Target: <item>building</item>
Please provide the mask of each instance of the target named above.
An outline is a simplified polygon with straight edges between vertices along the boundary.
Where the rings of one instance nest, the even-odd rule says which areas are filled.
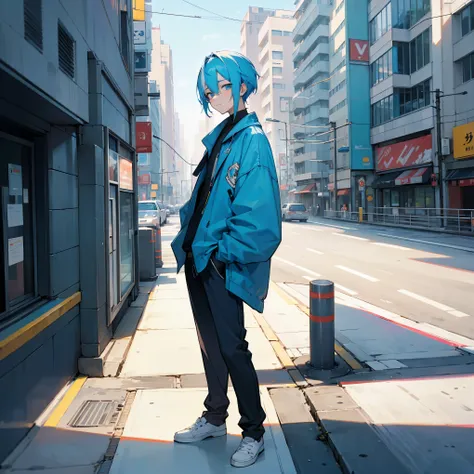
[[[162,168],[165,174],[162,179],[163,188],[158,194],[164,198],[165,203],[174,203],[174,190],[179,188],[177,174],[177,158],[174,151],[175,147],[175,118],[174,95],[173,64],[171,47],[162,41],[160,27],[154,27],[152,31],[152,38],[153,46],[151,71],[149,75],[150,79],[156,81],[160,92],[160,100],[161,138],[166,141],[161,143],[161,148]]]
[[[64,385],[80,370],[87,374],[93,372],[122,315],[137,294],[137,221],[135,153],[134,85],[132,1],[99,2],[92,0],[51,2],[35,0],[0,2],[0,166],[2,221],[0,316],[0,421],[0,461],[5,459]]]
[[[293,81],[293,63],[292,58],[293,48],[292,33],[297,20],[293,18],[294,12],[279,10],[273,16],[268,16],[261,27],[258,35],[259,63],[261,74],[258,97],[260,99],[261,121],[271,145],[280,181],[281,191],[287,191],[291,182],[289,170],[288,141],[290,137],[288,127],[290,120],[290,102],[294,94]]]
[[[290,106],[291,150],[296,188],[290,190],[291,200],[304,203],[308,207],[315,208],[318,204],[323,210],[329,206],[328,178],[328,167],[329,154],[328,135],[321,135],[328,129],[329,83],[329,28],[332,0],[301,0],[297,2],[295,17],[297,22],[293,32],[293,40],[294,86],[295,94]]]
[[[377,206],[401,208],[419,208],[418,213],[427,213],[421,209],[447,207],[463,209],[474,209],[474,150],[470,145],[474,124],[474,112],[472,106],[474,95],[474,2],[455,1],[448,4],[439,0],[418,2],[415,9],[406,9],[404,1],[372,1],[369,12],[370,24],[371,97],[372,119],[371,141],[374,147],[377,178],[374,183]],[[440,89],[440,134],[438,147],[436,89]]]
[[[331,135],[331,140],[336,134],[336,141],[331,143],[331,157],[333,164],[329,187],[331,194],[331,208],[338,210],[344,205],[352,211],[362,207],[370,210],[373,204],[373,197],[366,198],[366,185],[370,185],[373,178],[373,160],[370,139],[370,104],[368,27],[366,7],[368,2],[364,0],[336,0],[331,17],[329,46],[330,59],[329,121],[335,129]]]

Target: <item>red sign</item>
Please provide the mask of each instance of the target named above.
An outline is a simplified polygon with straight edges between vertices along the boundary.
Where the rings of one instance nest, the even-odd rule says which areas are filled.
[[[120,157],[119,169],[120,181],[120,188],[133,191],[133,169],[132,162],[127,159],[123,157]]]
[[[152,122],[136,122],[136,149],[137,153],[152,153]]]
[[[377,171],[384,171],[393,170],[427,164],[431,163],[433,158],[432,145],[432,139],[430,134],[422,137],[382,147],[376,148],[376,161]]]
[[[459,184],[461,187],[474,186],[474,179],[464,179],[466,180],[461,180],[460,179]]]
[[[423,183],[423,175],[427,172],[428,168],[422,168],[418,169],[404,171],[395,181],[395,184],[398,186],[402,185],[415,184]]]
[[[151,184],[151,176],[149,173],[145,173],[138,176],[138,184],[143,185],[147,185]]]
[[[369,42],[366,40],[362,40],[350,39],[350,61],[369,63]]]

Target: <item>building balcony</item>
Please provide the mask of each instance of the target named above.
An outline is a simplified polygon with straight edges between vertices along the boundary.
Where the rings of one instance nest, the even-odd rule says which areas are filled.
[[[329,22],[331,7],[328,5],[319,5],[315,4],[313,8],[307,9],[299,19],[293,32],[295,39],[300,40],[304,38],[308,31],[317,19],[321,16],[327,17]]]
[[[299,44],[295,48],[293,52],[293,61],[296,62],[306,55],[307,52],[312,48],[314,43],[321,37],[329,37],[329,25],[319,25],[314,31]],[[294,40],[295,44],[298,42]]]
[[[315,47],[311,52],[309,56],[297,66],[296,71],[295,71],[297,76],[298,72],[299,71],[303,71],[308,64],[318,55],[320,54],[324,54],[329,55],[329,44],[327,43],[320,43],[315,46]]]
[[[313,77],[319,74],[324,73],[329,74],[329,61],[319,61],[316,65],[308,67],[306,70],[298,74],[298,73],[295,74],[294,83],[295,88],[298,88],[302,86],[307,86]]]

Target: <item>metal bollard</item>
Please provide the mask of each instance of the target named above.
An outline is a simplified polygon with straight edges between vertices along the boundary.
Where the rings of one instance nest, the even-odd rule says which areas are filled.
[[[314,280],[310,284],[310,365],[317,369],[329,370],[334,368],[335,364],[335,330],[334,317],[335,313],[334,290],[334,283],[327,280]]]
[[[162,253],[162,244],[161,227],[160,228],[156,229],[155,238],[155,259],[156,267],[158,268],[162,268],[163,266]]]

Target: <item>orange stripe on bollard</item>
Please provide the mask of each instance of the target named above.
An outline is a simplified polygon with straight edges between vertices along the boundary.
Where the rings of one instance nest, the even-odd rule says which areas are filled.
[[[324,323],[327,322],[333,322],[334,320],[334,315],[326,316],[319,316],[311,315],[310,313],[309,317],[311,321],[316,322]]]
[[[324,293],[326,294],[320,293],[310,292],[310,297],[313,299],[329,299],[334,298],[334,293]]]

